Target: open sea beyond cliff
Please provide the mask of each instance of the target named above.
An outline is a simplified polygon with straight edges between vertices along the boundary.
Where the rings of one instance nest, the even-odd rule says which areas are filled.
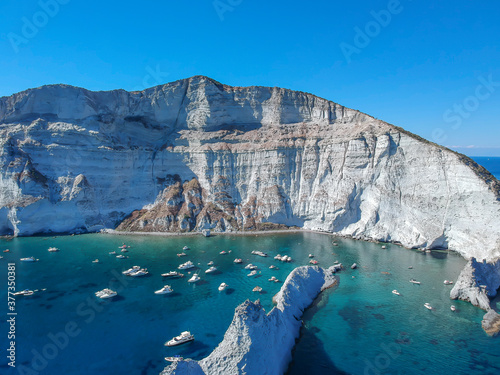
[[[11,249],[0,261],[0,279],[7,286],[7,262],[15,262],[17,290],[47,288],[30,297],[16,297],[16,369],[9,368],[6,354],[8,346],[7,297],[6,287],[0,288],[1,307],[4,318],[0,323],[0,341],[2,352],[0,370],[2,374],[27,374],[74,375],[157,374],[167,365],[163,357],[177,355],[197,359],[207,356],[221,340],[232,319],[235,307],[247,299],[259,299],[268,312],[272,307],[271,299],[283,284],[267,281],[273,275],[283,281],[292,269],[309,262],[308,254],[313,253],[321,266],[331,266],[336,259],[347,267],[339,274],[340,286],[325,291],[304,315],[304,324],[288,374],[333,374],[337,373],[370,374],[386,373],[395,374],[498,374],[500,370],[500,339],[486,336],[480,327],[483,311],[465,302],[449,300],[450,287],[443,284],[444,279],[455,280],[466,261],[455,253],[436,250],[428,254],[391,245],[385,249],[379,244],[337,238],[327,235],[303,232],[260,235],[203,237],[199,236],[120,236],[97,234],[74,236],[17,238],[0,241],[0,251]],[[187,278],[166,280],[160,274],[172,270],[190,259],[200,268],[202,280],[196,285],[187,284]],[[189,330],[197,337],[195,342],[174,348],[165,347],[163,343],[184,330]],[[141,278],[121,277],[121,272],[134,265],[147,267],[151,275]],[[94,293],[108,286],[119,291],[119,296],[109,303],[96,298]],[[122,242],[130,246],[127,259],[118,259],[108,252],[117,251]],[[258,277],[248,277],[244,266],[251,262],[259,267]],[[156,295],[152,292],[169,283],[175,291],[169,295]],[[279,253],[294,258],[293,263],[282,263],[272,258]],[[218,274],[204,274],[211,259],[220,270]],[[271,256],[264,258],[251,254],[252,250],[263,250]],[[31,256],[41,260],[33,263],[19,262],[20,258]],[[223,292],[216,290],[221,282],[229,283],[229,288]],[[185,257],[176,257],[185,245],[190,247]],[[36,372],[27,372],[35,355]],[[263,288],[262,294],[251,292],[257,284]],[[428,301],[435,308],[432,312],[422,306]],[[58,247],[60,252],[50,253],[46,250],[52,246]],[[410,277],[421,281],[421,286],[409,283]],[[234,258],[243,258],[244,264],[233,264]],[[62,333],[68,326],[74,338]],[[354,261],[360,265],[355,271],[349,267]],[[59,338],[59,348],[52,344],[52,338]],[[450,311],[451,303],[457,306],[457,312]],[[268,269],[274,263],[280,270]],[[218,254],[223,250],[232,252],[226,255]],[[402,296],[391,294],[396,288]],[[91,263],[97,257],[100,263]]]

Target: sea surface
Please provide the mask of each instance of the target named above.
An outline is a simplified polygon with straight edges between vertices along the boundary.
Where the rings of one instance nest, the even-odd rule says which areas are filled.
[[[309,263],[308,253],[312,253],[322,266],[331,266],[336,259],[348,267],[339,274],[339,286],[324,292],[305,313],[303,326],[288,373],[294,374],[500,374],[500,339],[487,337],[481,329],[483,311],[464,302],[449,300],[450,287],[443,284],[444,279],[456,280],[466,261],[455,253],[443,251],[424,253],[389,244],[385,250],[380,244],[336,238],[323,234],[302,232],[243,236],[220,235],[209,238],[198,236],[119,236],[100,234],[69,236],[18,238],[0,241],[0,251],[11,249],[0,262],[0,312],[4,317],[0,322],[0,374],[101,375],[130,374],[144,375],[157,374],[168,364],[163,357],[177,355],[197,359],[205,357],[218,345],[232,320],[235,307],[247,299],[259,299],[268,312],[273,306],[271,299],[283,284],[267,281],[272,275],[283,281],[293,268]],[[7,263],[15,263],[17,289],[40,289],[32,297],[17,297],[15,302],[16,322],[15,327],[16,369],[9,368],[7,356],[8,341]],[[191,259],[199,268],[201,279],[195,286],[187,282],[189,275],[181,279],[167,280],[160,275]],[[163,346],[165,342],[186,329],[196,336],[195,342],[172,348]],[[147,267],[151,275],[141,278],[123,277],[120,272],[134,265]],[[111,301],[98,300],[94,293],[106,287],[119,291],[119,296]],[[248,277],[244,266],[251,262],[259,267],[258,277]],[[118,252],[123,243],[129,246],[126,259],[118,259],[108,252]],[[155,295],[154,291],[169,283],[175,291],[169,295]],[[293,263],[282,263],[272,258],[278,253],[292,256]],[[220,272],[216,274],[205,274],[208,261],[214,261]],[[271,256],[264,258],[251,254],[252,249],[266,252]],[[31,256],[40,260],[32,263],[20,262],[20,258]],[[216,289],[222,281],[230,285],[226,291],[220,292]],[[177,257],[184,246],[189,246],[186,257]],[[263,288],[263,293],[251,292],[257,284]],[[431,312],[422,305],[427,301],[435,308]],[[50,253],[46,250],[52,246],[58,247],[60,252]],[[421,281],[421,286],[409,283],[410,277]],[[233,264],[234,258],[243,258],[244,264]],[[359,269],[351,270],[350,264],[359,263]],[[457,306],[457,312],[450,311],[451,303]],[[268,269],[274,263],[280,270]],[[401,296],[390,293],[397,288]],[[219,254],[224,249],[228,254]]]
[[[484,167],[493,175],[498,179],[500,180],[500,157],[472,157],[473,160]]]

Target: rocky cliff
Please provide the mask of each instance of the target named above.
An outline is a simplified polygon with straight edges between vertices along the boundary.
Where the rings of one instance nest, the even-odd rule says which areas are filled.
[[[190,360],[177,362],[165,368],[161,375],[190,375],[207,374],[211,375],[242,374],[277,375],[285,372],[291,359],[291,351],[299,334],[303,311],[311,304],[321,291],[336,284],[337,280],[330,270],[326,270],[317,266],[302,266],[294,269],[288,276],[279,292],[273,299],[276,305],[267,315],[259,302],[246,301],[236,308],[233,320],[225,334],[223,340],[209,356],[198,362]]]
[[[140,231],[192,231],[209,228],[215,231],[237,231],[292,226],[336,233],[356,238],[398,242],[408,247],[451,248],[468,257],[492,259],[500,256],[500,190],[498,181],[470,159],[424,140],[397,127],[313,95],[279,88],[226,86],[206,77],[198,76],[138,92],[115,91],[95,92],[64,85],[43,86],[0,99],[0,233],[22,235],[49,232],[95,231],[105,228]]]

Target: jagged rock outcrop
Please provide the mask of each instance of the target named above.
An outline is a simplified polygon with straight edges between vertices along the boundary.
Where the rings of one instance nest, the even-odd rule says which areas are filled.
[[[455,299],[459,299],[470,302],[474,305],[486,310],[490,310],[490,298],[496,297],[500,284],[500,260],[493,262],[479,262],[473,257],[466,265],[460,274],[450,293],[450,298]]]
[[[64,85],[43,86],[0,99],[0,233],[22,235],[49,232],[96,231],[103,228],[144,231],[190,231],[209,228],[215,231],[249,230],[277,226],[295,226],[365,239],[398,242],[408,247],[451,248],[468,257],[492,259],[500,256],[500,190],[498,181],[470,159],[424,140],[397,127],[313,95],[279,88],[257,87],[230,87],[205,77],[197,76],[138,92],[115,91],[95,92]]]
[[[500,316],[497,312],[492,309],[491,308],[484,316],[482,322],[482,327],[485,332],[490,336],[495,336],[499,334],[500,330]]]
[[[289,274],[284,284],[275,298],[276,306],[267,315],[259,302],[246,301],[236,308],[233,320],[225,334],[223,340],[208,357],[198,362],[192,361],[180,361],[168,366],[161,375],[182,374],[190,375],[201,374],[212,375],[235,374],[244,374],[275,375],[284,373],[291,359],[291,351],[299,334],[302,313],[313,301],[321,291],[334,285],[337,281],[331,273],[317,266],[303,266],[295,269]]]

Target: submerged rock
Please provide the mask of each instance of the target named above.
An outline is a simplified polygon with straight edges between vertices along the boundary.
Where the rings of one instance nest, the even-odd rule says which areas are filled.
[[[479,262],[473,257],[466,265],[460,274],[453,288],[450,293],[450,298],[455,299],[459,299],[470,302],[474,305],[486,310],[490,310],[490,298],[496,297],[500,284],[500,259],[493,262]]]
[[[299,334],[303,312],[313,301],[322,290],[332,286],[336,283],[336,279],[332,274],[317,266],[303,266],[295,269],[290,273],[281,289],[274,299],[276,306],[267,314],[258,301],[254,302],[246,301],[236,308],[233,320],[225,334],[223,340],[208,357],[198,362],[199,367],[190,362],[186,364],[181,361],[165,368],[161,375],[177,374],[190,374],[197,375],[203,373],[207,375],[240,374],[256,375],[275,374],[283,374],[286,370],[291,359],[291,351]]]

